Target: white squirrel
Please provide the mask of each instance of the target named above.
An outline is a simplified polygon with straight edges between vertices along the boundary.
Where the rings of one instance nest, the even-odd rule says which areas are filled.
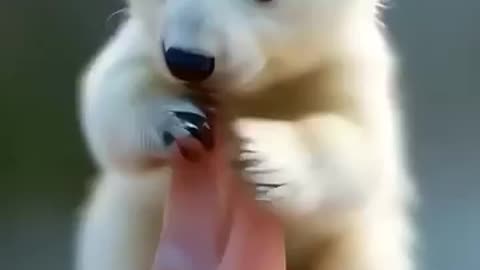
[[[279,213],[287,229],[287,269],[338,270],[411,270],[414,266],[411,255],[413,240],[409,209],[414,194],[408,171],[404,163],[400,118],[395,90],[395,59],[382,32],[378,17],[381,3],[376,0],[129,0],[129,17],[89,67],[82,81],[81,105],[82,123],[88,144],[100,170],[92,195],[84,209],[78,236],[76,270],[150,270],[161,222],[161,208],[170,173],[168,166],[147,167],[145,163],[152,156],[168,157],[171,140],[194,135],[205,120],[201,111],[184,95],[189,94],[185,83],[195,83],[218,92],[234,117],[232,129],[247,142],[240,160],[258,160],[244,170],[250,181],[258,184],[258,199],[270,201],[274,210]]]

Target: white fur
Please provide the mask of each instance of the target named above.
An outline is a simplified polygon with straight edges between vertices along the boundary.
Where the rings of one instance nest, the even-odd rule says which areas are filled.
[[[142,162],[150,155],[167,155],[168,151],[157,131],[167,128],[174,119],[167,112],[172,108],[197,109],[179,97],[185,90],[168,72],[161,56],[161,43],[208,54],[216,58],[216,72],[204,85],[222,92],[235,118],[234,130],[250,142],[243,147],[254,152],[241,155],[239,159],[260,159],[260,163],[244,171],[252,182],[282,184],[279,188],[259,191],[259,199],[271,201],[273,208],[282,216],[288,230],[287,239],[289,269],[376,270],[412,270],[409,206],[413,191],[403,162],[401,129],[394,88],[394,62],[385,40],[376,23],[378,0],[274,0],[268,4],[249,0],[130,0],[131,17],[96,58],[84,78],[82,88],[82,121],[88,144],[102,172],[83,214],[78,239],[77,270],[148,270],[152,261],[153,252],[159,233],[163,196],[170,173],[167,167],[145,168]]]

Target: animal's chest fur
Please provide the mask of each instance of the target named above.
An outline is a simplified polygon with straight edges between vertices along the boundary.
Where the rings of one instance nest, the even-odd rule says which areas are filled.
[[[344,94],[337,91],[338,89],[332,86],[328,72],[315,72],[288,81],[280,82],[260,91],[242,95],[233,95],[226,98],[226,106],[230,113],[233,119],[244,118],[256,119],[255,118],[297,122],[309,117],[333,112],[346,111],[349,109],[351,102]],[[319,261],[333,249],[336,241],[332,238],[332,234],[326,233],[324,238],[318,235],[313,236],[306,231],[293,231],[287,233],[287,258],[288,270],[307,270],[312,269],[312,265],[318,265]],[[315,242],[310,241],[315,238]]]
[[[292,79],[279,82],[272,85],[265,89],[258,90],[251,93],[239,95],[231,95],[226,98],[227,107],[234,118],[259,118],[277,120],[287,120],[294,121],[299,120],[313,114],[337,110],[345,105],[347,101],[342,93],[337,92],[335,88],[330,86],[329,71],[318,72],[317,70],[315,73],[305,74]]]

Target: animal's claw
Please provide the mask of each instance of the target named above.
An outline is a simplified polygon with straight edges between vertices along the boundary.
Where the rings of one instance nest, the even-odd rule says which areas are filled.
[[[174,115],[180,120],[183,127],[191,136],[200,142],[205,149],[210,150],[213,146],[213,141],[212,130],[207,118],[201,115],[194,113],[189,112],[175,111]]]

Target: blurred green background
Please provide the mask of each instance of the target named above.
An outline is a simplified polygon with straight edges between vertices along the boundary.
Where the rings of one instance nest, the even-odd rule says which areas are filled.
[[[33,1],[29,0],[0,1],[0,270],[62,270],[71,269],[72,249],[72,236],[77,208],[85,194],[87,178],[93,171],[78,127],[75,83],[80,70],[114,29],[118,19],[107,21],[108,16],[123,6],[122,1],[66,0]],[[391,1],[386,20],[403,61],[402,70],[404,101],[407,112],[412,162],[423,202],[417,219],[422,243],[420,255],[421,270],[480,270],[480,25],[480,0],[397,0]]]

